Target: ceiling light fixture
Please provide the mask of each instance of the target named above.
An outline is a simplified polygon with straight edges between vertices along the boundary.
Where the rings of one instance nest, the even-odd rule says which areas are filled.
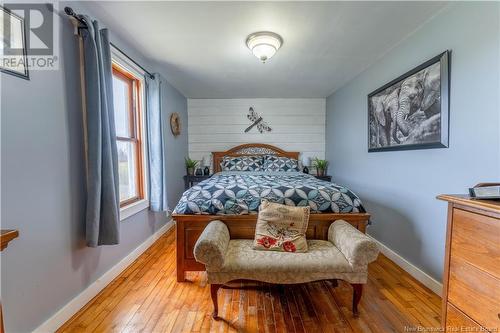
[[[246,42],[247,47],[249,48],[256,57],[264,63],[269,59],[276,53],[283,43],[283,40],[281,36],[277,34],[272,32],[263,31],[261,32],[257,32],[252,34],[247,37]]]

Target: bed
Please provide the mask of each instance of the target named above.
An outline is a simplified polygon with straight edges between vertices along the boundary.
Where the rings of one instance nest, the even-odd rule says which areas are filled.
[[[332,222],[338,219],[345,220],[364,233],[370,216],[365,210],[359,198],[347,188],[340,185],[323,181],[292,169],[285,171],[222,171],[221,166],[228,158],[268,156],[298,160],[299,152],[288,152],[271,145],[261,144],[244,144],[223,152],[213,152],[213,164],[214,176],[187,190],[182,196],[173,213],[173,218],[176,222],[177,262],[177,278],[179,282],[185,281],[185,271],[203,271],[205,266],[195,261],[193,254],[194,244],[205,227],[212,220],[222,220],[228,227],[231,238],[254,238],[258,207],[261,199],[265,199],[289,205],[310,205],[311,211],[307,237],[313,239],[327,239],[328,228]]]

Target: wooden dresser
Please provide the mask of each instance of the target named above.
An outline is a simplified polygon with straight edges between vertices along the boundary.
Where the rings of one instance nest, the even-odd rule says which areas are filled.
[[[474,200],[464,195],[441,195],[437,198],[448,202],[448,214],[445,262],[443,281],[442,325],[448,332],[479,332],[483,331],[500,332],[500,201]]]

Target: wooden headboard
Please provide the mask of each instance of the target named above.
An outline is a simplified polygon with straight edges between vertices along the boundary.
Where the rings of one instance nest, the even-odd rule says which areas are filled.
[[[268,155],[273,155],[283,157],[293,158],[298,160],[300,152],[288,152],[281,149],[272,145],[255,143],[251,143],[249,144],[245,144],[234,147],[226,151],[220,152],[212,152],[213,158],[213,173],[222,171],[220,164],[224,156],[230,156],[234,157],[243,156]]]

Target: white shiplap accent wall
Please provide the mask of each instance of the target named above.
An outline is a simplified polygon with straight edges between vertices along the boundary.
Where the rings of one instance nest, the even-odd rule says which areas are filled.
[[[210,156],[211,151],[223,151],[240,144],[249,143],[265,143],[274,145],[288,151],[298,151],[309,157],[325,158],[325,98],[288,98],[284,99],[270,98],[261,99],[188,99],[188,129],[189,151],[190,157],[199,161],[205,156]],[[247,119],[248,109],[252,106],[272,128],[271,132],[260,134],[255,126],[248,134],[243,131],[252,123]]]

